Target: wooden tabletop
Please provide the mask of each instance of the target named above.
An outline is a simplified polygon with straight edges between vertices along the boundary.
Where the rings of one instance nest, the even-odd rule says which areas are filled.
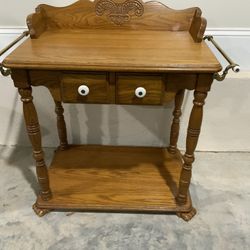
[[[168,31],[136,30],[108,30],[96,29],[62,30],[46,31],[37,39],[28,39],[4,60],[4,67],[10,68],[69,70],[100,71],[106,70],[111,71],[137,71],[160,72],[217,72],[221,70],[221,65],[204,42],[198,43],[194,42],[189,32],[185,31],[180,31],[176,32]]]

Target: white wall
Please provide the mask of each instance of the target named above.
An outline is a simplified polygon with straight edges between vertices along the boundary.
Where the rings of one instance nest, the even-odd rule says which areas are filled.
[[[210,22],[209,33],[216,33],[216,38],[225,50],[241,65],[243,72],[237,75],[231,75],[224,83],[215,82],[209,95],[205,108],[202,132],[198,146],[198,150],[220,151],[250,151],[250,134],[249,130],[250,120],[250,51],[249,47],[250,41],[250,18],[244,20],[248,3],[244,5],[230,4],[227,8],[227,13],[218,10],[206,1],[168,1],[169,5],[177,8],[188,7],[195,5],[203,7],[205,15]],[[171,122],[172,103],[164,107],[147,107],[100,105],[65,105],[65,112],[70,140],[76,143],[95,143],[127,145],[149,145],[160,146],[168,144],[169,134],[169,126]],[[16,91],[10,78],[0,77],[0,145],[29,145],[23,122],[21,105]],[[32,11],[39,1],[13,1],[4,2],[5,9],[0,9],[0,41],[0,49],[15,37],[23,30],[18,28],[24,25],[25,16]],[[34,93],[35,101],[42,126],[44,146],[56,146],[58,142],[56,134],[55,118],[53,104],[47,90],[43,88],[35,88]],[[192,93],[186,95],[184,106],[184,114],[182,118],[182,128],[180,138],[180,147],[185,148],[185,137],[186,129],[183,125],[187,123],[192,103]],[[41,1],[53,4],[60,5],[74,1]],[[234,23],[230,17],[231,12],[238,8],[242,8],[239,15],[234,11]],[[227,3],[226,1],[221,1],[217,6]],[[18,10],[11,15],[13,7]],[[9,29],[11,27],[16,29]]]
[[[177,9],[180,9],[197,6],[203,10],[204,15],[208,20],[208,25],[213,28],[220,27],[243,27],[250,28],[250,16],[249,18],[250,0],[227,1],[229,0],[212,1],[202,0],[178,0],[180,1],[172,0],[163,0],[161,1],[170,7]],[[27,15],[33,12],[36,6],[41,3],[46,3],[52,5],[58,6],[62,6],[70,4],[76,1],[76,0],[29,0],[22,1],[12,0],[4,1],[6,0],[0,0],[0,26],[4,25],[11,26],[25,26],[25,20]]]

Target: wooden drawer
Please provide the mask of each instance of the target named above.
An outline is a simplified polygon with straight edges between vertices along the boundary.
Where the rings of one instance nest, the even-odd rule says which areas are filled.
[[[150,105],[160,105],[162,102],[163,92],[164,94],[163,85],[163,81],[161,76],[133,75],[118,75],[116,85],[116,102],[120,104],[127,104]]]
[[[109,103],[110,97],[109,89],[109,85],[106,74],[64,74],[61,81],[61,94],[63,102],[76,103]]]

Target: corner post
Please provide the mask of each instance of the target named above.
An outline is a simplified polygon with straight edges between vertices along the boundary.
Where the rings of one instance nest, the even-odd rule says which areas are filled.
[[[183,157],[184,162],[181,173],[179,187],[179,192],[177,198],[178,203],[183,204],[185,204],[187,200],[187,196],[191,178],[192,170],[192,163],[193,163],[195,159],[194,157],[194,153],[196,146],[198,142],[202,120],[203,114],[203,106],[205,103],[205,99],[207,95],[207,93],[203,92],[195,91],[194,94],[193,108],[190,117],[189,124],[187,133],[186,146],[186,151]]]
[[[179,205],[184,205],[187,201],[189,187],[191,179],[192,171],[192,165],[195,159],[194,154],[197,145],[201,127],[203,115],[203,108],[208,91],[210,90],[213,79],[213,74],[200,74],[198,77],[198,81],[194,93],[193,107],[191,113],[187,132],[186,145],[186,151],[183,157],[184,162],[182,168],[179,184],[179,191],[176,199]]]
[[[55,101],[55,111],[57,115],[57,124],[58,134],[60,142],[60,150],[66,150],[68,147],[67,134],[66,125],[64,117],[64,109],[60,101]]]
[[[168,150],[171,154],[175,154],[177,149],[177,144],[179,135],[180,125],[180,118],[182,114],[181,107],[183,102],[185,90],[184,89],[178,91],[175,96],[175,107],[173,112],[173,116],[174,116],[171,128],[170,139],[170,144],[168,148]]]
[[[28,135],[33,148],[33,155],[36,162],[36,168],[37,176],[40,187],[40,195],[43,200],[50,200],[52,196],[49,184],[49,180],[48,171],[44,159],[44,154],[42,150],[41,143],[41,137],[40,128],[38,120],[37,113],[35,107],[33,103],[32,91],[31,86],[27,88],[19,88],[19,93],[21,97],[21,101],[23,102],[23,109],[26,126]]]

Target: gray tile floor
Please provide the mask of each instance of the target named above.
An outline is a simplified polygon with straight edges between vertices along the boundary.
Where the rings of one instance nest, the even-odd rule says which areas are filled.
[[[30,148],[0,147],[0,250],[26,250],[33,249],[38,250],[42,249],[61,250],[67,249],[108,250],[126,250],[171,249],[176,250],[183,249],[197,250],[207,249],[226,250],[235,249],[250,250],[250,153],[197,153],[194,169],[191,190],[194,205],[198,209],[198,213],[194,219],[188,223],[183,221],[174,215],[121,214],[103,213],[62,213],[57,212],[51,213],[42,218],[38,218],[31,209],[37,190],[36,180]],[[53,149],[46,149],[46,155],[49,160],[52,155]]]

